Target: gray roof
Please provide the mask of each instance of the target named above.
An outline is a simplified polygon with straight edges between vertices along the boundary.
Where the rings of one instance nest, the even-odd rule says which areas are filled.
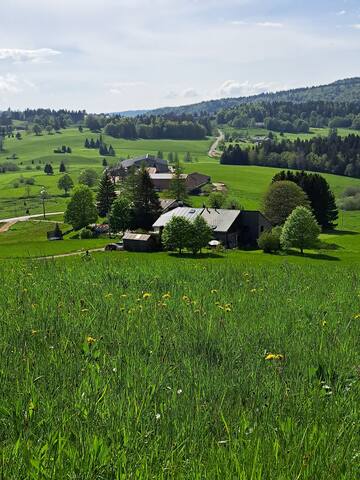
[[[148,241],[151,237],[151,235],[149,234],[143,234],[130,232],[126,232],[123,237],[123,240],[131,240],[144,241]]]
[[[130,168],[135,165],[140,167],[143,163],[146,165],[150,164],[151,165],[156,164],[166,166],[168,166],[168,162],[166,160],[158,158],[154,156],[148,154],[142,156],[130,159],[125,160],[121,162],[122,167],[126,168]]]
[[[154,223],[153,228],[159,228],[163,227],[174,217],[183,217],[193,221],[197,216],[201,215],[208,224],[217,232],[227,232],[231,227],[240,214],[240,210],[214,209],[183,207],[179,207],[164,214]]]
[[[151,173],[150,176],[151,179],[156,180],[171,180],[174,178],[174,174],[170,173]],[[181,178],[185,180],[189,176],[186,174],[181,174]]]

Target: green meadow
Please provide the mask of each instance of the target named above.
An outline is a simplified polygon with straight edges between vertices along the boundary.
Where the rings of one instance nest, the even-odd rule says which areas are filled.
[[[6,151],[0,155],[0,163],[15,153],[19,158],[16,162],[22,170],[16,172],[0,174],[0,219],[24,215],[27,209],[33,214],[42,213],[42,205],[39,193],[44,186],[51,197],[46,202],[46,211],[51,212],[60,212],[65,210],[68,199],[56,186],[60,177],[59,168],[60,162],[64,160],[69,174],[76,183],[81,170],[85,168],[95,168],[100,175],[103,169],[102,158],[97,151],[83,148],[85,139],[97,136],[88,131],[81,133],[76,129],[68,129],[59,134],[36,136],[32,134],[23,134],[23,140],[6,139]],[[163,152],[165,159],[169,152],[177,152],[181,160],[186,152],[191,152],[193,162],[183,164],[187,172],[197,171],[210,175],[213,181],[225,183],[229,190],[229,195],[238,200],[245,209],[260,209],[262,197],[277,169],[253,166],[234,166],[220,165],[218,159],[210,159],[207,154],[213,138],[202,141],[142,140],[134,141],[104,137],[105,142],[113,145],[116,151],[116,158],[107,157],[108,162],[116,163],[117,159],[149,153],[156,154],[159,150]],[[47,242],[46,233],[50,228],[49,224],[40,225],[38,221],[29,224],[19,223],[12,227],[9,232],[0,234],[0,258],[52,255],[99,247],[106,243],[107,239],[85,241],[73,240],[69,234],[64,242]],[[340,212],[339,231],[331,235],[326,235],[322,238],[334,248],[324,255],[333,256],[348,263],[360,258],[359,234],[360,230],[360,212]],[[324,174],[327,180],[338,198],[347,186],[360,184],[360,179],[356,179]],[[265,255],[259,256],[258,252],[242,252],[237,254],[246,261],[264,261]],[[27,192],[24,184],[14,189],[14,184],[21,177],[25,178],[34,177],[35,183]],[[65,155],[52,153],[54,149],[64,144],[71,147],[73,153]],[[43,171],[44,163],[52,161],[55,175],[46,176]],[[192,197],[193,206],[202,206],[206,197]],[[61,216],[49,219],[61,221]],[[292,255],[290,261],[299,261]],[[285,260],[280,257],[276,262]],[[41,170],[35,169],[38,164]]]
[[[360,464],[359,435],[359,387],[360,283],[359,270],[351,266],[290,264],[254,266],[235,261],[233,256],[190,259],[167,255],[125,254],[111,256],[95,255],[88,260],[79,258],[51,261],[6,261],[0,270],[1,291],[0,356],[1,405],[0,410],[0,469],[2,478],[9,480],[28,479],[191,479],[323,479],[352,480],[358,477]]]

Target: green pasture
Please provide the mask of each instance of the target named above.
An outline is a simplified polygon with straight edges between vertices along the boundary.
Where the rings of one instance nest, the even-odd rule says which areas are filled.
[[[353,266],[338,268],[335,262],[327,265],[264,265],[260,268],[241,262],[235,263],[219,257],[192,260],[169,255],[119,254],[56,261],[4,262],[0,271],[1,290],[0,355],[1,404],[0,409],[0,471],[6,480],[79,478],[83,480],[136,478],[183,479],[251,479],[354,480],[359,474],[359,347],[360,323],[359,270]]]

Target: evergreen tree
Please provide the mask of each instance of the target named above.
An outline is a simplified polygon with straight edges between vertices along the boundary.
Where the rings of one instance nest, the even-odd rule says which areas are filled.
[[[178,161],[174,168],[174,171],[172,179],[170,183],[169,191],[170,195],[175,198],[175,200],[184,202],[187,198],[188,194],[187,192],[186,181],[183,175],[183,170]]]
[[[108,166],[108,163],[105,157],[104,159],[103,157],[102,164],[105,168],[106,167]]]
[[[106,217],[110,211],[113,203],[116,197],[115,186],[107,172],[104,173],[100,181],[96,199],[97,201],[97,207],[98,213],[100,217]]]
[[[135,175],[135,182],[133,196],[134,213],[133,218],[134,227],[139,228],[150,229],[161,213],[161,206],[159,197],[155,190],[149,174],[144,165]]]
[[[53,168],[51,164],[49,163],[47,163],[44,168],[44,172],[48,175],[53,175]]]
[[[157,154],[157,158],[162,159],[163,159],[163,152],[162,151],[158,151]]]
[[[112,145],[109,146],[108,155],[113,156],[115,156],[115,151],[113,147],[112,146]]]
[[[66,171],[66,167],[63,161],[61,161],[59,168],[59,172],[61,173],[65,173]]]
[[[302,206],[300,206],[295,208],[293,212],[289,216],[285,223],[280,237],[281,245],[285,248],[299,248],[302,255],[305,248],[313,248],[316,244],[319,235],[321,230],[310,210]]]
[[[90,147],[90,143],[87,137],[84,144],[85,149],[86,148],[89,149]]]

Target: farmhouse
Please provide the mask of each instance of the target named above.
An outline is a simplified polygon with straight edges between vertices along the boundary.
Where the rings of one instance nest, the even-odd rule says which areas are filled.
[[[188,193],[192,194],[196,194],[200,192],[201,187],[202,187],[211,181],[211,177],[195,172],[190,174],[182,174],[181,177],[185,182],[186,188]],[[164,191],[169,190],[173,177],[173,173],[150,173],[150,177],[157,191]]]
[[[156,173],[169,173],[170,171],[167,160],[162,159],[148,154],[146,155],[130,159],[124,160],[117,166],[108,170],[109,174],[113,177],[117,177],[121,176],[121,171],[126,173],[133,168],[140,169],[143,165],[147,168],[152,170],[149,171]]]
[[[226,248],[249,247],[257,246],[257,241],[262,232],[271,228],[271,224],[261,212],[257,211],[246,211],[222,209],[194,208],[186,207],[179,207],[164,214],[154,223],[153,227],[154,231],[161,233],[166,224],[174,217],[180,216],[192,221],[199,215],[212,227],[214,234],[214,239],[219,240]]]

